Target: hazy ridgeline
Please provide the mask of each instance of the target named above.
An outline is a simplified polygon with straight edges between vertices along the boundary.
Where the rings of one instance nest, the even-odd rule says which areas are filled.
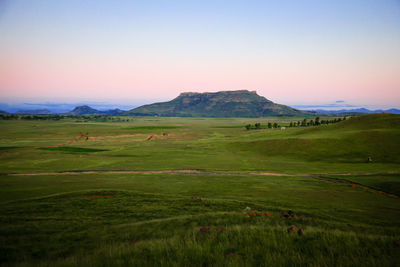
[[[399,265],[400,241],[400,115],[379,114],[355,117],[328,125],[301,127],[289,127],[290,123],[302,121],[305,117],[217,118],[106,117],[99,116],[67,117],[52,119],[14,119],[0,120],[0,263],[4,265],[85,266],[151,265],[210,266],[218,265],[291,266],[295,265],[392,266]],[[245,125],[260,123],[259,130],[246,130]],[[268,128],[268,123],[277,124],[278,128]]]

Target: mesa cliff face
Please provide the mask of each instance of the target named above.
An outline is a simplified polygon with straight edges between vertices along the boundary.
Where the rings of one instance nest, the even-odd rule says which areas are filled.
[[[269,100],[259,95],[254,91],[242,90],[236,91],[222,91],[214,93],[200,93],[190,92],[182,93],[174,99],[168,102],[156,103],[139,107],[128,111],[125,115],[148,116],[164,116],[201,117],[257,117],[283,115],[309,115],[313,113],[298,110],[284,105],[276,104]]]

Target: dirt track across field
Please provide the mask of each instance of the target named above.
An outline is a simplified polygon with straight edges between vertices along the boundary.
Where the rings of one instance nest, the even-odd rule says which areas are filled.
[[[187,170],[86,170],[63,171],[53,172],[44,172],[22,173],[10,173],[6,175],[13,176],[27,176],[50,175],[72,175],[95,174],[166,174],[207,175],[215,175],[238,176],[244,176],[248,175],[255,176],[276,176],[307,177],[324,178],[324,176],[356,176],[379,175],[396,174],[400,174],[400,172],[373,173],[332,173],[310,174],[293,174],[281,173],[259,172],[250,172],[252,173],[244,172],[210,172],[198,170]],[[335,180],[337,179],[325,177],[327,179]]]
[[[207,175],[230,176],[270,176],[293,177],[306,177],[318,179],[322,181],[338,183],[349,184],[353,187],[358,186],[364,189],[388,195],[388,196],[393,197],[400,198],[400,196],[383,192],[378,189],[370,187],[343,179],[330,177],[331,176],[362,176],[375,175],[400,174],[399,172],[373,173],[335,173],[313,174],[297,174],[275,173],[264,172],[254,173],[246,173],[240,172],[236,173],[228,172],[209,172],[198,170],[108,170],[98,170],[86,171],[82,170],[80,171],[70,171],[48,172],[22,173],[10,173],[5,175],[12,176],[45,176],[72,175],[95,174],[165,174],[195,175]]]

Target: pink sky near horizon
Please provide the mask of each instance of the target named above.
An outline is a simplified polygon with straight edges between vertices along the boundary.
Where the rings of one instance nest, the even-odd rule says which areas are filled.
[[[3,88],[10,88],[5,91],[1,91],[0,97],[16,98],[33,97],[41,97],[45,99],[61,99],[65,98],[114,100],[123,98],[128,99],[142,98],[169,99],[184,91],[194,91],[198,92],[243,89],[256,90],[259,94],[276,101],[291,103],[299,103],[326,102],[343,99],[353,103],[360,103],[398,104],[400,99],[400,72],[395,70],[379,70],[379,65],[373,66],[363,66],[359,63],[349,64],[341,66],[339,62],[332,63],[328,66],[313,62],[280,63],[257,65],[261,63],[238,62],[240,64],[226,64],[226,62],[212,62],[211,67],[207,61],[193,66],[183,62],[176,62],[172,63],[161,60],[137,64],[128,61],[122,62],[113,62],[109,59],[85,60],[56,60],[42,57],[39,64],[33,59],[22,58],[18,60],[14,57],[10,60],[0,62],[1,77],[0,82]]]
[[[156,27],[147,32],[134,28],[126,28],[134,37],[125,35],[122,29],[107,29],[99,32],[76,28],[72,32],[70,24],[61,24],[60,28],[39,21],[30,29],[28,24],[13,22],[13,15],[5,12],[0,27],[4,42],[0,43],[0,99],[15,99],[34,98],[46,100],[80,99],[113,101],[120,100],[132,101],[140,99],[169,100],[184,91],[201,92],[244,89],[253,90],[273,101],[284,104],[301,104],[326,103],[342,100],[354,104],[400,107],[400,31],[392,25],[400,25],[400,17],[382,28],[355,24],[354,32],[343,26],[331,25],[325,29],[314,25],[309,35],[304,24],[304,36],[294,31],[285,24],[281,25],[282,31],[255,29],[240,29],[219,35],[220,31],[203,32],[198,29],[196,34],[181,26],[175,26],[169,35]],[[400,15],[400,4],[395,11]]]

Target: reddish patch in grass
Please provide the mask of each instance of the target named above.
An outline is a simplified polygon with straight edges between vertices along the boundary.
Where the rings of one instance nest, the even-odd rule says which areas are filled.
[[[355,184],[351,184],[351,187],[354,188],[357,186]]]
[[[228,249],[224,252],[225,256],[232,257],[239,257],[241,256],[237,254],[235,249],[234,248],[230,248]]]
[[[207,232],[211,231],[211,228],[206,226],[201,226],[199,230],[201,231],[199,232]]]
[[[254,212],[252,213],[248,213],[247,212],[246,217],[262,217],[263,215],[263,214],[258,212]],[[264,216],[268,216],[272,215],[268,212],[264,214]]]
[[[113,195],[90,195],[88,196],[85,197],[91,199],[104,198],[112,198],[115,196]]]

